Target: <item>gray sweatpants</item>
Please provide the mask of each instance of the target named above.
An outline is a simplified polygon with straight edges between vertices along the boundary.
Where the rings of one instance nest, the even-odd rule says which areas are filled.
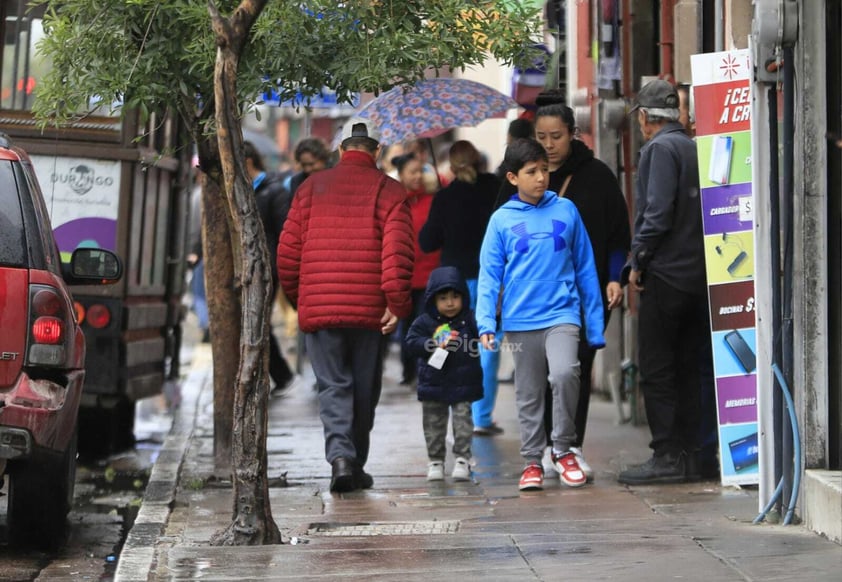
[[[384,339],[380,331],[354,328],[334,328],[305,334],[305,344],[318,384],[320,415],[324,428],[326,460],[331,464],[337,457],[343,457],[358,463],[360,467],[364,467],[369,454],[370,434],[374,424],[375,409],[381,395]]]
[[[552,431],[553,448],[561,452],[566,451],[573,445],[576,437],[575,416],[579,395],[580,367],[578,359],[579,326],[564,324],[541,330],[522,332],[507,332],[507,341],[517,347],[513,351],[516,402],[520,429],[521,454],[527,463],[534,461],[540,463],[546,446],[546,436],[544,425],[545,393],[548,381],[553,392]]]

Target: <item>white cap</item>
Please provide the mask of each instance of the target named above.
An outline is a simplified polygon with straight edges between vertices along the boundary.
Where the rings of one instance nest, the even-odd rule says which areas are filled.
[[[348,139],[357,137],[368,138],[376,142],[380,143],[380,134],[374,123],[370,119],[358,117],[353,117],[346,121],[341,134],[340,143]]]

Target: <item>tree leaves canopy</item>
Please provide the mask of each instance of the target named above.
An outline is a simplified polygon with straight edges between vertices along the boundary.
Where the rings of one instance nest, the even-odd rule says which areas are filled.
[[[256,23],[239,69],[238,85],[244,110],[271,87],[285,101],[298,93],[312,97],[324,86],[336,91],[339,101],[348,101],[354,91],[377,93],[393,86],[423,78],[429,69],[461,69],[482,64],[490,53],[506,64],[529,62],[536,55],[530,48],[540,30],[539,10],[525,3],[507,1],[421,0],[314,0],[294,1],[276,0],[269,2]],[[207,3],[203,0],[37,0],[36,4],[45,6],[44,26],[46,35],[37,48],[52,62],[52,67],[37,89],[35,111],[38,118],[64,120],[88,112],[96,99],[144,112],[172,106],[189,121],[208,117],[200,111],[213,94],[213,71],[216,49]],[[230,13],[240,3],[236,0],[218,0],[215,4],[222,14]]]

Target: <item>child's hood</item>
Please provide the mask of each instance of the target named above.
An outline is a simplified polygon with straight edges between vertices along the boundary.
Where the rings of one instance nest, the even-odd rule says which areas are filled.
[[[534,205],[530,203],[522,201],[516,192],[501,208],[505,208],[514,210],[527,211],[546,206],[555,203],[558,196],[554,191],[547,190],[537,204]]]
[[[428,280],[424,298],[425,311],[434,317],[440,316],[435,305],[435,296],[437,292],[448,289],[454,289],[462,295],[463,312],[470,306],[470,297],[467,285],[459,270],[455,267],[449,266],[444,267],[439,267],[432,271]]]

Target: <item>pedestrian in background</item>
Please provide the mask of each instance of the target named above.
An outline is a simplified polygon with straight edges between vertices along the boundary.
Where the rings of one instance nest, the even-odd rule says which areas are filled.
[[[281,236],[277,261],[280,281],[290,303],[298,308],[299,327],[305,334],[306,348],[317,380],[320,415],[324,427],[326,459],[332,468],[330,491],[340,492],[373,486],[373,478],[364,469],[368,457],[375,410],[381,394],[384,336],[394,332],[398,319],[411,313],[410,283],[414,258],[411,215],[404,187],[376,168],[380,134],[369,119],[350,118],[343,128],[339,163],[333,168],[312,174],[297,190]]]
[[[288,211],[291,198],[289,191],[283,186],[283,176],[273,172],[267,172],[262,157],[251,142],[247,141],[244,144],[244,151],[246,172],[252,181],[257,207],[263,226],[270,258],[270,265],[275,265],[279,238],[283,220]],[[272,394],[281,394],[291,383],[294,376],[280,349],[279,344],[270,325],[269,332],[269,374],[273,383]],[[274,299],[278,289],[277,271],[272,268],[272,286],[271,295]]]
[[[695,121],[695,110],[692,97],[692,89],[690,85],[682,84],[676,87],[677,93],[679,97],[679,117],[678,122],[684,127],[687,134],[692,138],[696,136]]]
[[[428,481],[444,480],[444,468],[448,419],[451,418],[454,442],[452,451],[455,457],[451,476],[456,481],[470,481],[471,442],[473,431],[471,404],[483,396],[482,371],[479,360],[478,330],[473,312],[469,308],[469,293],[464,279],[456,267],[439,267],[431,273],[426,289],[424,306],[426,310],[414,320],[403,343],[410,354],[416,361],[418,372],[417,398],[422,402],[423,426],[429,460],[427,476]]]
[[[653,456],[645,463],[628,468],[619,474],[618,481],[625,484],[679,483],[694,477],[694,460],[687,457],[695,454],[700,422],[700,360],[701,342],[709,340],[709,326],[702,218],[696,145],[679,122],[679,97],[674,87],[666,81],[656,80],[643,87],[638,94],[634,108],[645,143],[640,152],[635,197],[635,229],[628,269],[629,288],[640,293],[638,312],[638,339],[640,382],[644,397],[647,420],[651,431]]]
[[[471,309],[475,309],[480,248],[499,188],[499,180],[492,174],[479,172],[480,154],[468,140],[454,142],[449,151],[450,168],[455,180],[435,194],[427,221],[419,233],[420,248],[426,252],[441,250],[441,266],[452,266],[457,268],[466,280],[471,298]],[[497,374],[500,360],[500,351],[483,349],[480,354],[483,375],[484,393],[483,398],[473,404],[474,433],[480,436],[490,436],[502,433],[503,429],[493,422],[492,415],[496,401],[498,386]]]
[[[399,180],[406,189],[407,197],[412,215],[415,252],[411,283],[413,308],[410,317],[401,321],[398,332],[404,336],[412,322],[423,312],[425,289],[431,272],[440,264],[440,252],[424,253],[418,242],[418,234],[426,221],[432,204],[433,195],[426,192],[423,186],[423,172],[421,162],[414,153],[411,152],[391,158],[390,163],[397,170]],[[406,344],[401,342],[402,378],[400,384],[409,385],[415,381],[417,368],[415,358],[409,355],[406,349]]]
[[[207,303],[204,276],[203,245],[202,228],[202,190],[199,180],[199,169],[194,165],[194,183],[191,193],[190,220],[187,261],[188,265],[192,270],[190,283],[192,298],[192,309],[197,317],[200,334],[201,342],[206,343],[210,342],[209,323],[209,315]]]
[[[297,165],[300,171],[290,177],[290,183],[285,185],[293,197],[297,190],[304,180],[313,173],[323,170],[329,167],[331,157],[331,153],[325,141],[319,138],[313,137],[309,137],[301,140],[296,146],[294,156]]]
[[[393,164],[393,160],[410,152],[406,152],[403,143],[395,143],[381,149],[381,153],[378,160],[378,167],[389,176],[400,181],[399,177],[398,170]]]
[[[592,247],[603,300],[605,325],[607,326],[611,311],[622,305],[623,291],[620,282],[622,270],[627,258],[630,245],[630,230],[628,209],[616,176],[606,164],[595,157],[594,152],[582,141],[576,138],[577,130],[573,110],[565,104],[565,95],[557,90],[540,93],[536,98],[535,137],[547,151],[550,172],[548,189],[574,203],[585,226]],[[592,373],[596,350],[591,347],[587,337],[581,335],[579,345],[578,356],[580,364],[580,393],[575,417],[576,439],[571,449],[576,453],[579,464],[589,479],[593,479],[593,469],[585,459],[583,448],[592,389]],[[552,391],[548,389],[545,422],[548,446],[553,443],[549,430],[552,425]],[[497,205],[501,205],[515,194],[516,188],[507,182],[502,189]]]
[[[429,193],[434,193],[441,189],[447,182],[438,170],[429,160],[430,154],[430,141],[425,139],[418,139],[407,142],[404,147],[405,153],[414,153],[422,165],[422,180],[425,190]]]
[[[551,460],[563,483],[571,487],[583,486],[588,481],[572,449],[576,439],[575,414],[579,396],[579,372],[578,349],[580,329],[584,328],[590,347],[597,349],[604,346],[603,302],[590,241],[575,204],[547,189],[549,176],[548,155],[544,147],[535,140],[518,139],[506,149],[507,179],[519,192],[492,215],[481,249],[477,309],[477,320],[483,347],[493,349],[498,333],[497,313],[499,292],[502,287],[502,327],[509,343],[517,347],[513,352],[515,367],[515,392],[521,440],[521,454],[526,464],[519,483],[520,490],[542,489],[544,473],[541,463],[546,445],[544,422],[545,395],[548,377],[553,396]]]
[[[530,120],[523,118],[518,118],[511,121],[508,127],[506,138],[506,147],[515,139],[534,138],[534,128],[533,124]],[[506,180],[506,171],[502,161],[495,173],[502,183],[508,183]]]

